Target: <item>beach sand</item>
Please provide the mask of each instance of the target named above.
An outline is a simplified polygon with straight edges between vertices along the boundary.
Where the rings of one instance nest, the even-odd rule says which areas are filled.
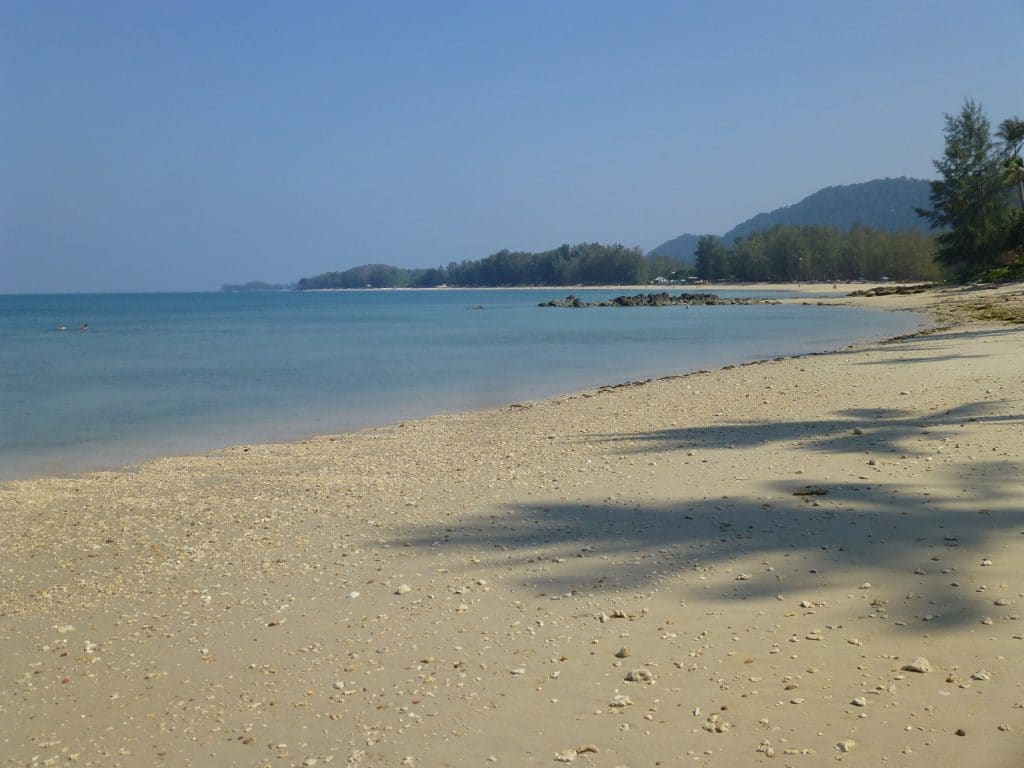
[[[1024,309],[1020,285],[985,291],[947,290],[918,295],[835,301],[930,311],[940,316],[936,331],[891,342],[608,388],[492,410],[444,416],[292,444],[239,446],[206,456],[160,459],[130,471],[0,485],[0,761],[3,765],[180,766],[521,766],[569,763],[595,767],[780,765],[1017,766],[1024,764],[1024,326],[993,321]]]

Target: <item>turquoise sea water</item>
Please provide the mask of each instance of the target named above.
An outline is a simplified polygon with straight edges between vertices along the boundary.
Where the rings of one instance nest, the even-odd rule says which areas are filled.
[[[564,290],[322,292],[308,293],[0,296],[0,479],[64,474],[133,464],[156,456],[196,452],[230,444],[298,438],[448,411],[472,409],[631,380],[803,352],[833,349],[858,340],[903,334],[920,326],[915,315],[810,306],[750,306],[563,309],[537,308],[538,301],[564,297]],[[622,290],[580,290],[575,293],[590,300],[618,295]]]

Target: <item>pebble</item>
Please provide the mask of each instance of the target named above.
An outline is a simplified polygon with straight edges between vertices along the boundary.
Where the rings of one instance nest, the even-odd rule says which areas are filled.
[[[931,671],[931,666],[929,661],[923,657],[917,657],[900,668],[904,671],[909,671],[919,673],[926,673]]]
[[[843,753],[848,753],[852,751],[856,746],[856,742],[851,739],[846,739],[839,742],[836,746],[839,751]]]
[[[360,597],[360,592],[356,591],[352,591],[348,593],[347,597],[350,599],[355,599],[359,597]]]
[[[407,584],[401,584],[395,591],[395,595],[403,595],[408,593],[411,591],[411,587]]]
[[[861,707],[867,707],[867,699],[862,696],[859,697],[855,697],[851,702],[854,706]]]
[[[627,647],[624,646],[615,653],[615,657],[622,659],[626,658],[631,656],[631,650]]]

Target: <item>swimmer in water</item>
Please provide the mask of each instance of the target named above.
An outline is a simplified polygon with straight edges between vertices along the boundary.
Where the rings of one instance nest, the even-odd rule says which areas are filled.
[[[85,332],[89,330],[89,327],[87,323],[86,323],[84,324],[83,324],[81,329],[84,333]]]

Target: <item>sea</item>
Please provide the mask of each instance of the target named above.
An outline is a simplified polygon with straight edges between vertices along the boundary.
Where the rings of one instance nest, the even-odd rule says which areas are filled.
[[[228,293],[0,295],[0,480],[72,475],[95,470],[129,467],[159,456],[198,453],[229,445],[299,439],[441,413],[489,407],[607,385],[787,355],[837,349],[855,342],[909,333],[923,324],[917,315],[808,304],[566,309],[537,307],[540,302],[566,297],[566,289],[439,290]],[[623,294],[623,290],[574,290],[573,294],[592,301]],[[716,291],[725,297],[754,293]]]

